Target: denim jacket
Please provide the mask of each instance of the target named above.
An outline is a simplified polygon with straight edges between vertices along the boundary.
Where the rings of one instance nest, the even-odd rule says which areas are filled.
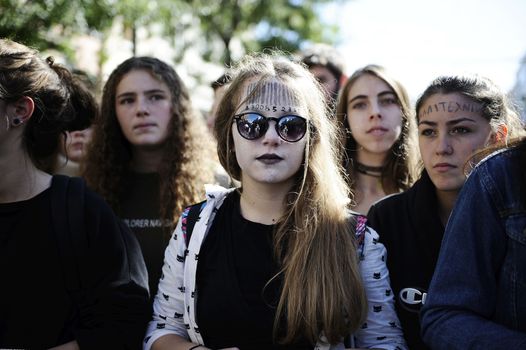
[[[446,229],[437,266],[422,313],[422,334],[425,342],[435,349],[526,349],[526,217],[525,198],[519,194],[526,184],[520,184],[520,165],[518,157],[520,150],[513,148],[499,152],[481,163],[469,177],[460,194]]]

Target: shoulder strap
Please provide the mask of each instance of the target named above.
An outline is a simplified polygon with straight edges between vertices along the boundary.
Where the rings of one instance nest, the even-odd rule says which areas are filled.
[[[52,218],[58,250],[64,275],[64,279],[67,291],[71,292],[80,290],[82,286],[80,275],[81,268],[80,263],[85,252],[86,244],[86,232],[84,216],[84,198],[85,182],[80,178],[70,178],[66,176],[58,175],[53,176],[51,191],[51,206]]]
[[[365,235],[367,227],[367,217],[363,215],[353,212],[351,215],[351,223],[354,227],[354,235],[357,251],[359,261],[363,261],[364,257],[363,251]],[[345,348],[355,348],[355,340],[353,334],[344,337],[344,342]]]
[[[193,230],[196,223],[200,218],[200,214],[206,202],[207,201],[203,201],[190,207],[187,218],[186,217],[185,236],[185,242],[187,247],[188,247]]]
[[[363,241],[367,226],[367,217],[363,215],[359,214],[355,216],[355,234],[356,238],[360,241]]]

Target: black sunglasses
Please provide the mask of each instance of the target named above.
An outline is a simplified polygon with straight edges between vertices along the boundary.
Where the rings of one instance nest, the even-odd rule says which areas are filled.
[[[295,115],[284,115],[278,118],[270,117],[266,117],[260,113],[252,112],[246,112],[234,116],[239,134],[244,138],[248,140],[254,140],[264,136],[269,127],[269,123],[271,120],[276,122],[275,127],[277,133],[284,141],[291,142],[296,142],[300,140],[305,136],[307,129],[307,121],[305,118]]]

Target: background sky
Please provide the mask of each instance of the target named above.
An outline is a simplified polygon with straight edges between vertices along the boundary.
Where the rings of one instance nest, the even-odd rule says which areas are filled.
[[[406,87],[412,99],[416,98],[427,86],[431,80],[441,74],[476,73],[489,77],[505,91],[513,89],[521,60],[526,56],[526,0],[350,0],[342,4],[337,2],[324,7],[323,16],[325,21],[338,24],[340,28],[341,42],[336,46],[346,59],[347,70],[348,74],[369,63],[381,64],[394,74]]]

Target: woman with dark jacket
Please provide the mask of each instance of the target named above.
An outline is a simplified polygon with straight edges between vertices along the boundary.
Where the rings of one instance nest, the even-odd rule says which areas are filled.
[[[52,59],[42,60],[34,50],[9,40],[0,40],[0,276],[3,284],[0,290],[0,348],[109,349],[128,349],[139,348],[149,310],[146,271],[140,250],[134,237],[117,219],[107,204],[94,193],[86,189],[82,180],[59,176],[52,176],[42,170],[48,159],[56,154],[60,134],[72,119],[96,112],[93,97],[73,78],[68,70],[53,63]]]
[[[424,168],[420,179],[406,192],[388,197],[372,206],[368,216],[370,224],[379,234],[388,251],[387,260],[397,309],[409,348],[420,349],[426,348],[420,336],[419,311],[426,300],[428,288],[434,271],[441,244],[444,229],[459,192],[465,181],[465,165],[476,150],[492,144],[505,143],[508,137],[524,133],[517,115],[510,108],[504,95],[490,80],[475,76],[446,76],[435,79],[418,100],[416,105],[419,146]]]

